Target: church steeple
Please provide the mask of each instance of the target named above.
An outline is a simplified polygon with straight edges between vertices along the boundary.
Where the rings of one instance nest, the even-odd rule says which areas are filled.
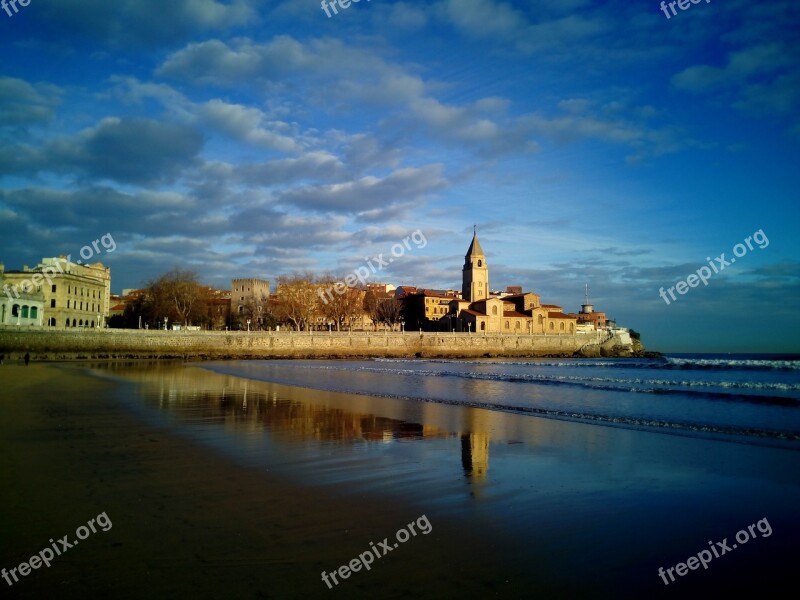
[[[474,228],[473,238],[465,256],[465,262],[462,271],[462,297],[471,302],[488,298],[489,294],[488,268],[484,252],[477,237],[476,228]]]

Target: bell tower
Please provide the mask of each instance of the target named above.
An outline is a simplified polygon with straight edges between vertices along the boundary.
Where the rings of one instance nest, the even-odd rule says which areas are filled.
[[[463,299],[473,302],[484,299],[489,298],[489,288],[488,269],[485,254],[477,238],[476,228],[474,228],[473,238],[465,256],[465,262],[462,271],[462,295]]]

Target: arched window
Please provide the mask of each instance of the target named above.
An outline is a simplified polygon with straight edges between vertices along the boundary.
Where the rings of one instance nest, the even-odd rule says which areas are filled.
[[[70,327],[70,321],[67,317],[65,324],[65,327]]]
[[[19,316],[20,312],[20,306],[16,304],[15,303],[12,307],[12,316],[14,317]]]
[[[492,315],[495,316],[499,313],[498,312],[497,306],[493,306],[492,309]]]
[[[507,319],[505,322],[505,328],[508,329],[510,328],[510,323]]]
[[[72,321],[72,327],[76,327],[76,319],[73,318]]]
[[[79,327],[83,327],[83,320],[81,319],[78,324]]]
[[[23,305],[22,308],[22,315],[21,313],[22,318],[28,318],[29,316],[29,308],[27,305]]]
[[[515,329],[520,329],[520,323],[518,320],[515,324]]]
[[[562,323],[560,323],[560,331],[564,331],[565,329],[565,325],[562,321]]]
[[[555,323],[551,322],[549,324],[549,328],[552,332],[554,329],[554,324]]]
[[[91,321],[91,327],[94,328],[95,326],[95,322],[93,321]]]
[[[477,266],[480,267],[482,267],[482,261],[480,258],[477,262]]]
[[[481,330],[484,331],[485,331],[486,327],[486,323],[485,322],[481,322]]]
[[[37,307],[33,306],[30,310],[30,318],[34,319],[37,318],[38,314],[38,312]]]
[[[48,321],[48,326],[55,327],[56,325],[56,320],[54,317],[50,317]]]
[[[573,333],[574,331],[574,324],[571,323],[569,329],[570,333]]]
[[[544,317],[541,315],[538,316],[538,321],[539,325],[542,325],[544,320]]]

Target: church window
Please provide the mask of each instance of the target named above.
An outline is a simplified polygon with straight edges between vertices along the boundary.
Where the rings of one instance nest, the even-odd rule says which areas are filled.
[[[486,323],[485,322],[481,322],[481,330],[484,331],[485,331],[486,327]]]
[[[482,267],[482,260],[479,259],[477,262],[477,266],[480,267]]]
[[[560,325],[560,331],[564,331],[565,330],[565,326],[563,322]]]

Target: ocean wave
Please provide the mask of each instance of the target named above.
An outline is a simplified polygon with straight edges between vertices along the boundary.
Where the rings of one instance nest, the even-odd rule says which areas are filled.
[[[717,370],[772,371],[776,370],[795,371],[800,370],[800,360],[788,359],[727,359],[719,358],[713,359],[691,358],[664,357],[660,359],[579,359],[511,361],[497,360],[414,359],[375,358],[376,362],[418,363],[422,362],[466,364],[520,365],[538,367],[581,368],[659,369],[674,370]]]

